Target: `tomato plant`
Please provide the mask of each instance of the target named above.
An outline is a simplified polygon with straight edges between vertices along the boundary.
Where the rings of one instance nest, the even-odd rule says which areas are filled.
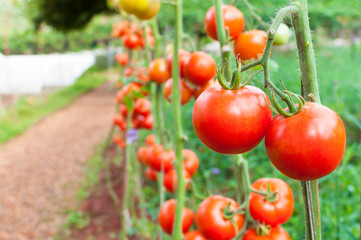
[[[171,169],[165,174],[163,183],[165,187],[169,192],[174,193],[177,188],[178,184],[178,178],[177,173],[175,169]],[[186,189],[189,189],[191,176],[186,170],[183,170],[183,176],[187,183],[186,185]]]
[[[251,185],[253,189],[267,193],[267,197],[258,193],[252,192],[249,197],[249,206],[250,212],[253,218],[259,222],[270,226],[275,227],[284,223],[292,216],[294,205],[294,200],[292,191],[290,187],[283,180],[275,178],[263,178],[256,181]]]
[[[274,165],[280,172],[291,178],[302,181],[318,179],[327,175],[337,168],[343,157],[345,151],[346,141],[346,135],[344,125],[340,117],[332,110],[320,104],[316,103],[307,102],[301,112],[291,117],[284,117],[280,115],[275,116],[266,132],[265,143],[267,154]]]
[[[192,97],[192,90],[190,86],[182,79],[180,79],[180,83],[181,99],[181,104],[183,105],[189,102]],[[172,78],[166,81],[163,88],[163,94],[165,98],[168,102],[172,102],[171,101],[170,95],[172,94],[173,85],[173,81]]]
[[[243,31],[245,23],[244,17],[241,11],[239,10],[235,7],[231,5],[223,5],[222,8],[222,15],[224,24],[224,28],[228,28],[230,37],[235,38]],[[213,5],[207,12],[205,18],[205,27],[207,35],[215,40],[218,40],[217,30],[216,23],[216,17],[215,8]]]
[[[224,209],[227,208],[232,211],[236,210],[239,206],[234,200],[218,195],[213,195],[206,198],[199,206],[196,213],[196,223],[198,228],[200,232],[206,239],[211,240],[228,240],[234,237],[237,233],[236,229],[231,220],[232,218],[235,223],[238,229],[242,228],[244,222],[244,218],[242,214],[237,214],[229,220],[224,217]]]
[[[183,168],[191,175],[195,174],[198,169],[199,165],[199,161],[197,155],[191,150],[187,149],[183,149],[182,151],[182,155],[184,156],[183,164]]]
[[[276,227],[270,229],[269,233],[258,234],[256,230],[252,228],[248,230],[247,230],[242,239],[243,240],[291,240],[290,236],[289,235],[286,230],[285,230],[281,227]]]
[[[170,199],[165,202],[161,207],[158,216],[158,221],[164,232],[171,235],[172,233],[174,220],[175,216],[175,213],[177,202],[175,199]],[[185,207],[182,210],[182,229],[183,233],[187,232],[188,230],[191,226],[194,220],[194,213],[189,209]]]
[[[191,54],[186,62],[184,66],[184,73],[185,77],[191,81],[193,83],[197,85],[204,85],[216,75],[216,64],[213,58],[208,54],[204,52],[199,51]]]
[[[266,45],[267,39],[267,34],[265,31],[261,30],[253,30],[245,32],[244,32],[240,34],[239,35],[236,40],[234,46],[234,54],[238,59],[243,61],[248,60],[254,59],[257,60],[263,53]]]
[[[237,90],[228,90],[224,89],[219,86],[213,86],[205,91],[199,96],[194,105],[192,119],[195,131],[200,140],[208,147],[216,152],[229,154],[244,153],[256,147],[263,138],[267,128],[270,123],[272,116],[272,112],[268,107],[265,100],[269,101],[265,93],[257,87],[251,86],[246,86]]]
[[[183,49],[179,49],[178,55],[179,65],[180,73],[181,77],[184,77],[184,67],[186,62],[190,55],[191,54],[187,51]],[[168,70],[171,75],[172,72],[173,56],[173,52],[172,52],[167,55],[167,64]]]

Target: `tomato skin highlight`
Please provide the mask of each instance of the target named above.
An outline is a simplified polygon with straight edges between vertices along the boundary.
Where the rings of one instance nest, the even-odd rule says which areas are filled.
[[[286,230],[285,230],[281,227],[277,227],[271,229],[269,234],[266,236],[258,236],[256,230],[252,228],[248,230],[247,230],[242,239],[243,240],[291,240],[290,236],[289,235]]]
[[[236,40],[234,46],[234,55],[241,61],[249,60],[253,59],[257,60],[263,53],[266,45],[267,39],[267,34],[265,31],[261,30],[252,30],[239,34],[239,35]]]
[[[225,154],[235,154],[244,153],[256,147],[263,138],[267,128],[271,121],[272,116],[272,112],[268,107],[265,101],[265,97],[269,101],[267,95],[259,88],[252,86],[246,86],[237,90],[227,90],[217,85],[206,90],[199,96],[194,105],[192,119],[195,131],[200,140],[208,147],[214,151]]]
[[[327,175],[334,171],[340,163],[344,155],[346,144],[346,134],[343,122],[339,116],[331,109],[320,104],[316,103],[307,102],[300,113],[291,117],[286,118],[277,114],[272,121],[266,133],[265,140],[266,152],[271,161],[276,168],[285,175],[296,180],[305,181],[318,179]]]
[[[200,232],[206,239],[211,240],[228,240],[233,238],[236,234],[236,230],[234,226],[230,220],[226,220],[223,216],[222,209],[226,207],[230,204],[230,210],[235,210],[240,206],[234,200],[218,195],[213,195],[204,199],[199,206],[196,213],[196,223],[198,228]],[[239,229],[241,229],[244,223],[244,219],[243,215],[236,215],[233,219]]]
[[[175,217],[175,214],[177,202],[175,199],[172,199],[168,200],[161,206],[158,217],[158,221],[164,232],[165,232],[170,235],[172,234],[172,230]],[[189,209],[185,207],[183,207],[182,214],[182,229],[183,233],[187,232],[188,230],[191,226],[194,220],[194,213]]]
[[[252,184],[252,188],[256,190],[261,190],[267,192],[269,184],[271,192],[277,192],[277,196],[274,202],[267,201],[265,197],[257,193],[252,192],[249,196],[249,206],[250,212],[253,218],[259,222],[270,226],[275,227],[284,223],[289,220],[293,213],[294,205],[294,201],[293,194],[291,189],[286,182],[280,179],[274,178],[261,178],[256,181]]]
[[[244,17],[241,11],[239,10],[235,7],[231,5],[223,5],[222,8],[222,15],[224,24],[224,28],[228,27],[230,36],[233,40],[235,38],[243,31],[245,23]],[[206,32],[208,36],[215,40],[218,40],[218,37],[216,25],[216,17],[215,8],[213,5],[207,12],[205,18],[205,26]]]
[[[204,52],[199,51],[191,54],[187,61],[186,61],[184,69],[184,74],[189,81],[196,85],[204,85],[216,75],[216,63],[212,57],[208,54]]]

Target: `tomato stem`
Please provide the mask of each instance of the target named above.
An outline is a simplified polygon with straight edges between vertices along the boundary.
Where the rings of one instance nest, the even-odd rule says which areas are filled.
[[[215,0],[216,23],[216,24],[217,30],[217,35],[220,46],[221,58],[221,65],[226,67],[225,68],[225,73],[226,79],[230,79],[231,77],[231,64],[230,60],[231,54],[231,49],[228,45],[228,39],[226,38],[226,34],[224,28],[224,23],[222,13],[223,0]]]
[[[175,136],[176,152],[176,160],[175,162],[178,179],[177,190],[177,202],[175,218],[173,229],[172,239],[177,240],[181,240],[183,236],[182,229],[182,211],[184,206],[185,194],[185,182],[183,174],[183,169],[182,165],[183,159],[182,152],[183,144],[184,136],[183,138],[181,111],[180,85],[179,58],[179,49],[181,44],[183,28],[182,23],[182,14],[183,0],[176,0],[175,11],[175,34],[174,39],[173,62],[172,68],[173,88],[172,90],[173,94],[172,102],[173,106],[173,113],[175,121],[175,126],[176,132]]]
[[[318,88],[317,72],[309,24],[307,0],[293,0],[294,4],[300,9],[296,14],[292,14],[292,23],[294,28],[298,52],[301,77],[301,88],[302,96],[307,100],[314,100],[318,103],[321,103]],[[318,191],[318,183],[317,179],[312,181],[303,181],[301,182],[304,205],[306,228],[306,240],[318,240],[322,239],[321,234],[321,221],[319,200]],[[309,97],[313,95],[313,99]]]

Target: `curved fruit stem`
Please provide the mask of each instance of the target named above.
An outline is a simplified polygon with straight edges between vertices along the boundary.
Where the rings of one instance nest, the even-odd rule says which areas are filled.
[[[317,74],[316,65],[313,48],[308,17],[308,13],[307,0],[293,0],[294,4],[299,8],[299,14],[292,14],[292,21],[295,32],[297,44],[301,76],[302,96],[307,100],[312,100],[309,96],[311,94],[316,102],[320,103],[320,98],[318,88]],[[301,182],[304,205],[306,229],[306,240],[322,240],[321,227],[321,220],[318,190],[318,183],[317,179],[312,181],[303,181]]]
[[[183,143],[183,136],[181,116],[181,109],[180,86],[180,81],[179,62],[178,58],[179,50],[181,43],[183,29],[182,22],[182,12],[183,0],[176,0],[175,13],[175,29],[174,44],[173,59],[172,72],[173,84],[172,95],[173,113],[175,121],[175,128],[176,132],[175,136],[176,152],[176,160],[175,162],[178,179],[177,190],[177,202],[175,218],[173,229],[172,239],[177,240],[181,240],[183,236],[182,229],[182,211],[184,206],[185,194],[185,181],[183,175],[183,170],[182,165],[183,159],[182,155]]]

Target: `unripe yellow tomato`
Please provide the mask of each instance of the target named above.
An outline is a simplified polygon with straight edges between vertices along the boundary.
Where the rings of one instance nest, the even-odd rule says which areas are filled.
[[[146,10],[136,13],[135,14],[139,19],[143,20],[147,20],[151,19],[158,14],[158,13],[160,9],[160,0],[151,0],[149,5],[148,6]]]
[[[131,14],[137,14],[137,13],[145,11],[148,7],[150,3],[150,0],[119,0],[121,6],[124,11]]]

